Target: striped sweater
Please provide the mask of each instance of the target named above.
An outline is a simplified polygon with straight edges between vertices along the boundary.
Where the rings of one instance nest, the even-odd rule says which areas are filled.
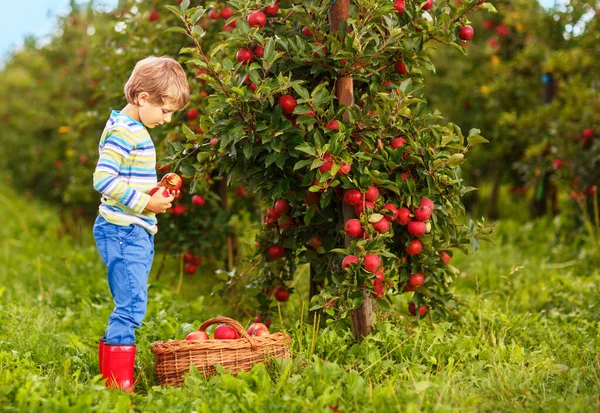
[[[157,220],[154,213],[144,210],[150,199],[148,192],[157,185],[155,147],[144,125],[119,111],[112,111],[111,115],[102,134],[99,145],[99,159],[93,177],[94,188],[103,195],[99,209],[99,214],[109,222],[117,225],[126,226],[133,224],[141,226],[153,235],[157,232]]]

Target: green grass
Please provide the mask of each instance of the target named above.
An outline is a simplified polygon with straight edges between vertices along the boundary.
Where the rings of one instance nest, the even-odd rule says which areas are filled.
[[[210,296],[214,268],[204,268],[200,275],[180,279],[177,264],[169,261],[159,283],[151,275],[150,304],[144,324],[138,331],[137,395],[104,389],[98,376],[96,346],[112,307],[102,264],[93,244],[90,227],[81,235],[79,243],[59,234],[58,212],[49,206],[18,196],[5,187],[0,192],[0,356],[0,412],[106,412],[110,411],[171,412],[269,412],[331,412],[329,405],[344,412],[433,411],[439,412],[520,411],[576,412],[600,410],[600,319],[598,275],[579,252],[557,242],[556,221],[544,220],[526,224],[521,220],[502,221],[497,225],[495,246],[486,242],[475,256],[456,256],[453,262],[462,272],[456,283],[458,321],[452,322],[426,319],[416,322],[405,313],[407,297],[394,298],[397,310],[379,314],[375,333],[360,344],[354,343],[346,324],[330,325],[314,334],[303,313],[307,291],[305,279],[299,282],[297,292],[282,308],[283,325],[276,321],[271,330],[284,329],[293,336],[293,359],[276,363],[269,371],[262,364],[236,377],[223,373],[207,381],[193,372],[183,388],[165,388],[155,385],[151,342],[183,337],[207,318],[228,314],[247,324],[250,319],[230,303]]]

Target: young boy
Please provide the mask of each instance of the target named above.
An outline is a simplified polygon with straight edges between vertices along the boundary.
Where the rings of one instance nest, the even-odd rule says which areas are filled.
[[[185,72],[179,63],[168,57],[148,57],[138,62],[124,88],[128,104],[120,111],[112,111],[100,140],[99,147],[100,157],[93,176],[94,188],[103,195],[93,231],[99,253],[108,270],[108,282],[115,304],[114,310],[110,317],[105,335],[99,342],[99,367],[107,386],[129,390],[133,384],[133,372],[135,355],[134,332],[141,324],[147,309],[147,282],[154,255],[154,235],[157,231],[156,214],[164,213],[178,194],[173,193],[167,198],[158,190],[151,196],[147,193],[157,185],[155,149],[147,129],[170,122],[172,113],[183,108],[189,100],[190,91]]]

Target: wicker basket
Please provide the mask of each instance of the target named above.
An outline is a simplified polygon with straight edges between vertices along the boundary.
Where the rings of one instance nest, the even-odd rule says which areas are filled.
[[[156,360],[155,369],[158,382],[162,385],[172,385],[177,386],[183,383],[183,374],[188,372],[192,364],[207,378],[216,373],[215,364],[219,364],[235,374],[239,370],[249,370],[256,363],[260,363],[270,358],[290,358],[289,345],[291,341],[290,337],[281,333],[277,333],[259,337],[252,337],[247,332],[237,321],[226,317],[217,317],[206,321],[200,326],[199,331],[205,331],[210,325],[223,323],[232,327],[240,334],[241,338],[234,340],[214,340],[194,341],[178,340],[166,342],[157,342],[152,345],[151,351],[155,354]]]

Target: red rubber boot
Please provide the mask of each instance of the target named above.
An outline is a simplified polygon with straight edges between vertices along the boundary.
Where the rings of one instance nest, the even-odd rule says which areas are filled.
[[[104,348],[106,340],[102,338],[99,340],[98,347],[98,365],[100,373],[101,375],[102,373],[102,368],[103,356]]]
[[[104,349],[102,363],[102,377],[107,380],[106,387],[130,391],[133,391],[132,387],[134,383],[133,374],[136,349],[135,345],[126,346],[105,344]]]

